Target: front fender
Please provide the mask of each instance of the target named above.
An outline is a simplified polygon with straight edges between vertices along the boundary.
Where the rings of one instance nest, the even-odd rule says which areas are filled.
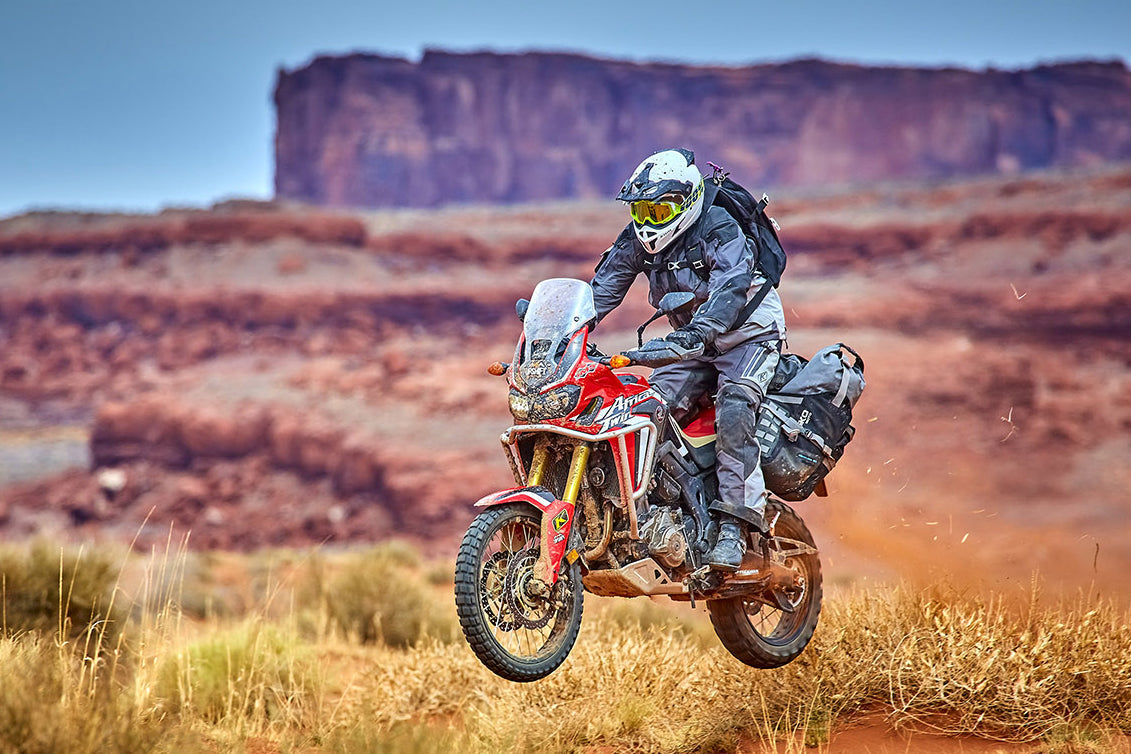
[[[557,581],[561,564],[564,557],[574,517],[574,504],[556,498],[549,489],[539,486],[507,489],[484,496],[473,505],[477,507],[489,507],[514,503],[524,503],[532,506],[542,512],[541,529],[541,552],[537,566],[544,582],[552,587]]]

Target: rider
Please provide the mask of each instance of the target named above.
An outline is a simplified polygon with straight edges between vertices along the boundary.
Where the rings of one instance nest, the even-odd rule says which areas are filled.
[[[628,204],[632,220],[601,258],[592,281],[598,322],[621,303],[637,275],[644,272],[650,281],[649,300],[656,307],[665,294],[676,291],[693,293],[696,306],[693,315],[681,310],[668,317],[674,332],[645,345],[645,350],[669,349],[684,359],[655,369],[650,383],[665,397],[674,420],[682,423],[715,391],[718,498],[708,507],[719,519],[719,536],[706,561],[716,570],[737,571],[745,554],[747,526],[768,534],[763,515],[768,495],[761,470],[759,446],[755,435],[757,411],[775,372],[786,330],[782,305],[777,292],[769,288],[760,304],[741,323],[736,321],[747,303],[757,297],[767,280],[757,266],[758,248],[727,210],[712,204],[718,185],[700,175],[691,150],[674,149],[657,152],[640,163],[615,198]]]

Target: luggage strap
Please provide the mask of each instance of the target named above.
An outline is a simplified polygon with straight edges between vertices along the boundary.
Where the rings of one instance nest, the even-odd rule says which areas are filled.
[[[832,401],[833,406],[840,406],[846,399],[849,382],[850,372],[850,368],[841,357],[842,367],[842,373],[839,388]]]
[[[851,353],[855,359],[855,365],[850,366],[843,354],[839,354],[842,365],[842,372],[840,384],[837,392],[832,400],[832,404],[839,407],[846,399],[850,376],[850,369],[858,367],[862,374],[864,368],[863,361],[856,351],[842,343],[838,343],[838,348],[842,350]]]
[[[763,410],[769,410],[773,416],[779,420],[788,439],[794,441],[798,435],[802,436],[819,447],[823,454],[829,458],[833,458],[833,452],[821,436],[797,423],[790,415],[777,407],[770,401],[765,401],[762,405]]]
[[[700,242],[695,244],[688,249],[686,259],[667,262],[665,267],[670,271],[691,268],[704,283],[709,282],[709,273],[703,256]],[[731,330],[738,329],[754,312],[761,304],[774,286],[771,281],[767,280],[752,298],[739,311],[730,327]],[[660,268],[654,257],[645,255],[642,261],[645,270]]]
[[[731,330],[738,329],[753,313],[759,307],[774,285],[768,278],[751,300],[746,303],[736,316],[731,326]],[[688,249],[687,254],[689,265],[704,282],[709,282],[709,271],[706,266],[702,250],[703,241],[699,240]],[[764,208],[768,198],[764,196],[758,204],[759,211]]]

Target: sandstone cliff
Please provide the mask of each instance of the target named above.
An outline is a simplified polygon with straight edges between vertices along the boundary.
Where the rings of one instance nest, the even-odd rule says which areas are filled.
[[[456,54],[429,50],[418,63],[373,55],[322,57],[295,71],[280,71],[275,92],[277,117],[275,185],[278,197],[334,206],[432,206],[453,202],[512,202],[558,198],[611,196],[643,154],[676,144],[695,148],[702,162],[721,162],[741,180],[757,187],[854,183],[893,178],[929,178],[1087,165],[1131,159],[1131,73],[1121,61],[1064,63],[1017,71],[867,67],[811,60],[733,68],[613,61],[566,54]]]
[[[505,382],[486,373],[486,363],[511,356],[518,331],[513,305],[545,277],[588,277],[607,242],[624,224],[624,210],[608,199],[557,206],[342,212],[273,203],[235,202],[207,210],[172,210],[149,216],[36,213],[0,220],[0,540],[40,536],[132,542],[142,550],[165,545],[172,525],[198,548],[253,548],[408,537],[428,542],[427,552],[449,558],[474,512],[470,501],[513,482],[497,438],[509,422]],[[830,479],[831,497],[802,506],[834,580],[856,568],[935,569],[948,584],[988,576],[1027,580],[1034,567],[1051,577],[1127,588],[1131,580],[1131,516],[1127,516],[1131,447],[1131,168],[852,188],[848,191],[781,192],[773,204],[791,260],[782,288],[793,351],[806,355],[839,339],[865,355],[869,386],[856,412],[857,437]],[[636,343],[635,327],[652,313],[639,284],[593,336],[610,353]]]

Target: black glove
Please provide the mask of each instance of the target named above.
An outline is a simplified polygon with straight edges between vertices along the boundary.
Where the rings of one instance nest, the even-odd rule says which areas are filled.
[[[682,328],[674,331],[665,336],[665,340],[676,345],[682,349],[687,351],[691,351],[704,345],[704,340],[699,331],[693,328]]]
[[[624,353],[633,363],[654,368],[696,357],[703,353],[704,347],[702,339],[695,340],[693,346],[688,348],[673,340],[670,335],[665,338],[658,338],[650,340],[639,349],[635,349]]]

